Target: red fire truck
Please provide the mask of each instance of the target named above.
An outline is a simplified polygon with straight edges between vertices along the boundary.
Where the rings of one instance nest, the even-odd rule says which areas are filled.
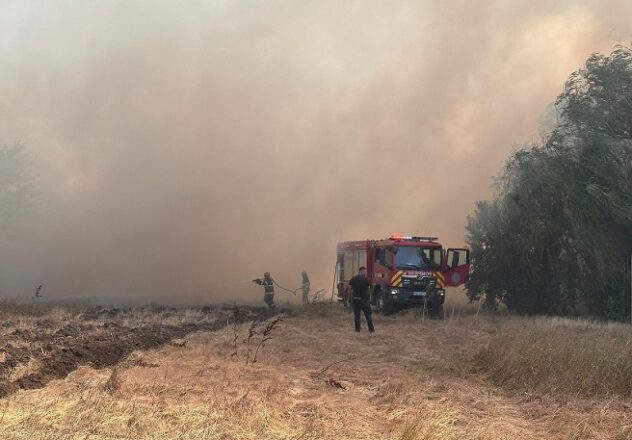
[[[349,298],[348,282],[352,276],[358,273],[359,267],[366,266],[367,275],[372,282],[371,302],[378,312],[387,312],[402,308],[425,306],[431,314],[442,316],[445,297],[445,287],[454,287],[462,285],[467,281],[469,273],[469,250],[461,248],[452,248],[444,250],[436,237],[420,237],[395,235],[385,239],[341,242],[337,246],[336,279],[339,299],[347,305]]]

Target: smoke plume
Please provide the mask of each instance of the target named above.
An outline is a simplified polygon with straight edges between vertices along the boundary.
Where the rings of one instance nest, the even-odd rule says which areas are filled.
[[[560,91],[564,81],[594,51],[606,52],[631,34],[632,3],[625,0],[446,1],[219,1],[40,1],[0,2],[0,143],[24,142],[39,183],[36,209],[0,233],[0,295],[27,296],[41,282],[50,297],[125,297],[135,301],[197,302],[259,300],[261,292],[248,281],[267,270],[285,287],[299,287],[301,269],[310,272],[314,287],[330,289],[337,241],[383,237],[394,232],[437,235],[445,246],[463,244],[465,219],[476,200],[489,197],[492,180],[515,145],[535,138],[541,115]]]

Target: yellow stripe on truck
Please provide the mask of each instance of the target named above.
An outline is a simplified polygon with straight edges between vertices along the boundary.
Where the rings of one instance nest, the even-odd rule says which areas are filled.
[[[391,279],[391,286],[397,287],[401,287],[402,285],[402,279],[403,271],[399,271],[393,275]]]
[[[403,276],[403,271],[399,271],[395,273],[394,273],[392,277],[391,278],[391,282],[394,282],[397,278],[401,278],[402,274]]]
[[[439,288],[443,288],[445,284],[445,279],[442,273],[440,272],[434,272],[434,275],[436,278],[437,283],[436,283]]]

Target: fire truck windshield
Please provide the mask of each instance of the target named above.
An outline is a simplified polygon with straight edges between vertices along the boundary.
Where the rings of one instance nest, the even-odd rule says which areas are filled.
[[[395,260],[397,269],[430,270],[435,269],[439,269],[441,265],[441,252],[440,248],[429,248],[409,246],[399,246],[395,248]]]

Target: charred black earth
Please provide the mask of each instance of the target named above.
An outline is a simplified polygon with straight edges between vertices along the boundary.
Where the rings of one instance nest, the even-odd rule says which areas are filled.
[[[5,317],[0,326],[3,335],[2,340],[0,371],[0,398],[5,397],[21,389],[34,389],[43,387],[52,380],[64,378],[80,366],[90,366],[98,369],[115,365],[134,351],[153,349],[197,331],[215,331],[230,323],[236,315],[234,307],[203,307],[182,309],[155,306],[144,308],[114,308],[96,307],[65,314],[63,321],[50,312],[41,312],[28,316],[17,314],[12,317]],[[238,313],[240,320],[264,320],[279,312],[257,307],[240,307]]]

